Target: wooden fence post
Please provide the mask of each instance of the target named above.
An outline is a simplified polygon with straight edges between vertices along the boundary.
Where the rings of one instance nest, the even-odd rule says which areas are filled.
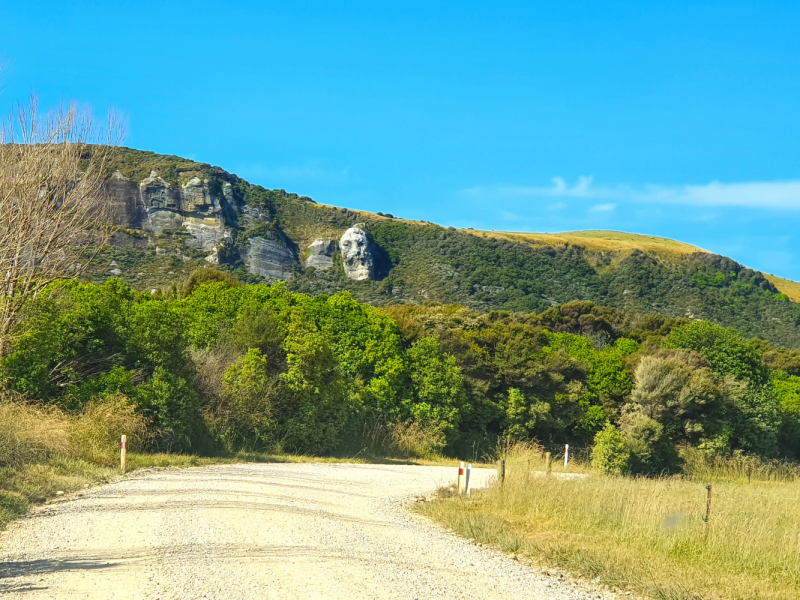
[[[498,463],[498,478],[501,485],[504,484],[506,468],[506,461],[502,458]]]
[[[545,456],[546,466],[546,473],[549,474],[551,473],[552,465],[552,453],[550,452],[546,452]]]

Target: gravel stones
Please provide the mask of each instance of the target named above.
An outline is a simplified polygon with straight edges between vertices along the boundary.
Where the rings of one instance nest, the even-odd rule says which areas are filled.
[[[138,471],[116,483],[88,490],[35,510],[29,517],[16,522],[0,538],[0,593],[9,598],[173,599],[418,598],[580,600],[617,598],[594,583],[559,579],[499,552],[461,538],[408,511],[408,505],[454,479],[453,468],[398,465],[299,464],[225,465],[199,468]],[[474,469],[474,487],[485,485],[494,474],[492,470]]]

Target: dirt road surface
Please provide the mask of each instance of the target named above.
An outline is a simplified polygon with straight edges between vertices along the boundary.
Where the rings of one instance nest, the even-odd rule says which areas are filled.
[[[244,464],[133,473],[119,482],[91,489],[38,509],[0,534],[0,595],[9,599],[94,599],[98,600],[247,599],[481,599],[584,600],[615,597],[589,584],[553,577],[493,550],[478,547],[408,512],[408,502],[456,479],[452,468],[397,465],[305,464]],[[472,471],[476,486],[485,485],[494,472],[482,469]]]

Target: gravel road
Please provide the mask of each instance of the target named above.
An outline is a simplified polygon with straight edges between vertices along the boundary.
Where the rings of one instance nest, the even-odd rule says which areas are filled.
[[[496,551],[474,545],[408,512],[407,503],[455,479],[453,468],[394,465],[304,464],[247,464],[136,472],[115,483],[91,489],[39,508],[0,535],[0,594],[10,599],[66,598],[117,599],[368,599],[403,598],[579,600],[615,598],[595,585],[551,574],[520,563]],[[477,486],[487,484],[494,471],[481,469],[472,471]]]

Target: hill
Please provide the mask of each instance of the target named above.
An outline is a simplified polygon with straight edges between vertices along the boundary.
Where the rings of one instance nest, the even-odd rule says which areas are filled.
[[[459,230],[430,223],[318,204],[311,199],[281,190],[266,190],[218,167],[170,156],[123,148],[109,173],[108,192],[117,209],[117,223],[124,228],[99,258],[88,278],[98,281],[117,275],[137,289],[166,286],[185,279],[193,269],[213,263],[231,271],[247,282],[285,280],[292,291],[316,294],[349,290],[356,299],[378,305],[432,302],[460,304],[478,311],[540,311],[573,300],[588,300],[634,314],[655,313],[673,317],[711,320],[782,346],[800,347],[800,306],[789,299],[800,297],[798,284],[753,271],[732,260],[680,242],[657,237],[602,231],[543,234]]]

